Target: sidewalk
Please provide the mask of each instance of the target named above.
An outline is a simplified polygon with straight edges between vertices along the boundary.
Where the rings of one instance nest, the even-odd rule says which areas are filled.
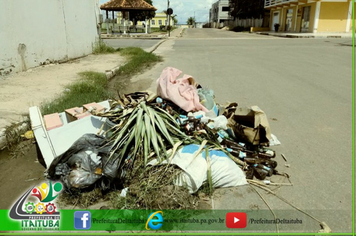
[[[113,72],[116,71],[119,66],[125,62],[125,58],[117,54],[108,54],[94,55],[90,55],[61,64],[51,64],[30,69],[25,72],[18,73],[8,76],[0,77],[0,92],[1,96],[0,103],[0,151],[2,148],[2,141],[4,138],[5,127],[13,123],[23,122],[23,114],[27,114],[30,106],[40,106],[42,102],[53,99],[59,94],[63,92],[65,86],[80,78],[79,77],[78,72],[89,71],[93,71],[105,73],[109,76],[112,76]]]
[[[61,64],[51,64],[30,69],[25,72],[21,72],[0,78],[0,92],[1,96],[0,105],[0,151],[5,143],[5,128],[13,123],[19,123],[24,121],[23,115],[28,113],[29,106],[40,106],[42,102],[53,99],[58,95],[63,92],[65,86],[80,78],[77,73],[85,71],[93,71],[105,73],[109,79],[114,76],[121,64],[125,63],[125,58],[117,54],[106,54],[96,55],[90,54],[90,55]],[[164,42],[168,39],[171,39],[182,36],[183,28],[179,28],[172,31],[169,38],[168,34],[154,33],[155,37],[162,37],[160,41],[146,51],[152,52]],[[153,39],[150,37],[141,37],[141,39]]]
[[[262,35],[268,35],[277,37],[296,38],[352,38],[352,33],[340,33],[336,32],[324,33],[296,33],[282,32],[266,31],[262,31],[260,32],[254,32],[254,33]]]

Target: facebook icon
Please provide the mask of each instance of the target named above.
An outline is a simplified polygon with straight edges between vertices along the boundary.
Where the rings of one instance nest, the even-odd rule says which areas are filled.
[[[88,211],[76,211],[74,214],[74,228],[77,229],[81,229],[79,230],[86,229],[90,229],[91,227],[91,213]]]

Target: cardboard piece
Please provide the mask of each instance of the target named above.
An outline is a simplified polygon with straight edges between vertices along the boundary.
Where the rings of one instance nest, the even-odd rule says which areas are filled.
[[[266,114],[257,106],[253,106],[249,108],[246,107],[242,108],[236,108],[235,114],[232,114],[228,119],[228,125],[232,130],[236,138],[237,139],[255,145],[265,144],[269,145],[269,140],[272,139],[271,134],[269,123]]]

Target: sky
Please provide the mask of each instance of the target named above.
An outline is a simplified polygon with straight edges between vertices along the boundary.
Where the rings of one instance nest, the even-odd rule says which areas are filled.
[[[212,4],[218,0],[170,0],[170,6],[173,10],[173,14],[177,16],[178,24],[186,24],[188,18],[195,16],[196,22],[207,22],[209,18],[209,10]],[[155,12],[161,12],[167,9],[167,0],[152,0],[153,6],[158,10]],[[100,4],[110,1],[108,0],[100,0]],[[105,19],[105,12],[104,14],[103,13]]]

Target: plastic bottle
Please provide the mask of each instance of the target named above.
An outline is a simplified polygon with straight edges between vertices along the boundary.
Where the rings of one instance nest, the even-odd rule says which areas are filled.
[[[226,150],[234,156],[239,158],[243,160],[246,158],[246,153],[241,151],[236,151],[230,148],[226,148]]]

